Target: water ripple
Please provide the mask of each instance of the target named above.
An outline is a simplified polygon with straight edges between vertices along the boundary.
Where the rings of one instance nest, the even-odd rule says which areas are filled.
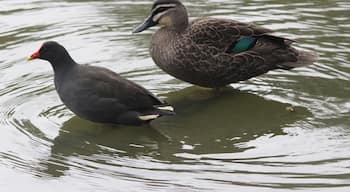
[[[234,188],[238,191],[349,191],[349,130],[350,104],[349,99],[350,81],[350,26],[347,22],[350,3],[342,0],[328,1],[315,0],[311,2],[266,0],[233,1],[229,0],[190,0],[185,2],[192,17],[212,16],[256,23],[274,30],[279,34],[296,40],[298,47],[316,51],[320,57],[319,61],[311,66],[290,71],[274,71],[262,76],[232,85],[233,89],[226,90],[221,94],[191,86],[164,73],[154,65],[148,54],[151,30],[139,35],[131,35],[131,30],[143,20],[149,12],[151,1],[144,0],[130,1],[96,1],[68,0],[55,2],[44,0],[1,1],[0,16],[0,123],[2,127],[0,151],[0,170],[9,182],[1,183],[3,189],[20,189],[14,183],[20,178],[29,182],[23,182],[23,186],[40,191],[47,189],[58,191],[66,190],[113,191],[230,191]],[[178,116],[153,122],[152,127],[129,127],[94,124],[75,117],[60,101],[53,87],[53,73],[50,65],[43,61],[25,62],[25,58],[37,49],[45,40],[56,40],[62,43],[79,63],[88,63],[109,68],[138,83],[175,105]],[[25,175],[36,176],[28,179]]]

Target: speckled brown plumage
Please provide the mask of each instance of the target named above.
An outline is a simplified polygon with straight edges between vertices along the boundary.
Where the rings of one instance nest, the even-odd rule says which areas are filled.
[[[160,24],[165,25],[152,36],[151,55],[155,63],[163,70],[173,76],[184,81],[200,86],[214,88],[222,87],[232,83],[249,79],[275,69],[290,69],[312,63],[315,59],[315,53],[300,51],[290,46],[294,41],[271,35],[272,31],[268,29],[256,26],[252,24],[225,19],[205,18],[197,19],[189,23],[185,7],[176,0],[158,0],[153,7],[152,13],[150,17],[153,21],[152,25]],[[257,39],[256,44],[251,48],[243,52],[237,53],[230,51],[230,47],[243,37],[253,37]]]

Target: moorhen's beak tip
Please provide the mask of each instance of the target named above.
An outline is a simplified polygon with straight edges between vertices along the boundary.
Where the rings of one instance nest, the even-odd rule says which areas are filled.
[[[33,56],[29,56],[27,59],[27,61],[30,61],[34,59],[34,58],[31,57]]]
[[[27,58],[27,61],[30,61],[36,59],[40,57],[39,51],[36,52],[32,54],[32,55]]]

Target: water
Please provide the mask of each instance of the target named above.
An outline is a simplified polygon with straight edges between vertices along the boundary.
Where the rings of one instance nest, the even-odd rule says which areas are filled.
[[[321,58],[315,65],[291,71],[275,71],[254,79],[236,84],[220,94],[193,86],[170,77],[155,66],[149,57],[148,50],[151,30],[139,35],[131,35],[131,30],[141,22],[149,12],[151,1],[124,1],[60,0],[54,2],[42,0],[1,0],[0,5],[0,177],[1,191],[101,191],[105,192],[178,191],[240,191],[244,192],[259,191],[350,191],[350,185],[350,24],[349,19],[350,3],[345,0],[321,1],[233,0],[189,0],[185,2],[192,17],[213,16],[251,22],[274,29],[280,34],[298,40],[299,46],[317,51]],[[43,61],[25,62],[26,58],[46,40],[56,40],[65,46],[78,63],[88,63],[109,68],[140,84],[171,103],[177,108],[178,115],[161,119],[152,123],[152,127],[142,127],[110,126],[91,123],[75,117],[60,101],[54,89],[51,65]]]

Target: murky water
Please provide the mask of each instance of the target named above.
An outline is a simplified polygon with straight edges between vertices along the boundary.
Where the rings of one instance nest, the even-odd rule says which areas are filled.
[[[164,73],[155,66],[149,57],[148,50],[152,30],[139,35],[131,35],[131,30],[146,17],[152,2],[147,0],[124,1],[60,0],[56,1],[40,0],[1,0],[0,6],[0,191],[116,191],[120,192],[163,191],[260,191],[350,191],[350,185],[350,13],[350,2],[346,0],[279,1],[275,0],[189,0],[185,2],[192,17],[207,16],[221,17],[256,23],[276,30],[281,34],[297,40],[300,47],[312,49],[319,53],[321,59],[315,65],[289,72],[275,71],[254,79],[236,84],[221,94],[195,87],[175,79]],[[54,89],[51,65],[43,61],[25,62],[26,58],[46,40],[55,40],[63,43],[78,63],[88,63],[109,68],[146,87],[156,94],[166,99],[177,108],[177,116],[164,118],[152,123],[152,127],[131,127],[119,126],[113,127],[87,122],[76,117],[62,105]],[[289,111],[291,105],[295,112]]]

